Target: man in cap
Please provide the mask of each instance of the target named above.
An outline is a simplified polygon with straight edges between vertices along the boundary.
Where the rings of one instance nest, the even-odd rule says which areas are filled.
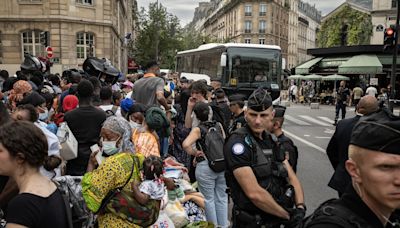
[[[295,173],[297,170],[298,150],[291,139],[285,135],[283,131],[282,132],[282,128],[284,121],[284,116],[286,109],[286,107],[280,106],[275,106],[274,105],[275,115],[272,122],[273,122],[273,127],[271,132],[277,137],[286,154],[285,154],[288,158],[289,163],[292,167]]]
[[[363,115],[367,115],[377,111],[379,107],[377,99],[374,96],[368,95],[361,98],[356,107],[356,115],[352,118],[346,119],[339,121],[335,131],[327,147],[326,151],[333,168],[335,171],[330,180],[328,186],[336,190],[340,197],[346,189],[351,182],[350,176],[347,172],[345,167],[345,163],[348,158],[348,149],[350,142],[352,131],[355,125]]]
[[[243,111],[244,106],[245,96],[240,94],[230,95],[229,100],[230,102],[229,107],[232,114],[233,118],[232,122],[229,127],[229,134],[231,134],[236,130],[244,126],[246,122],[244,116],[244,109]]]
[[[349,149],[349,158],[346,162],[345,166],[352,179],[352,185],[350,185],[340,199],[328,201],[322,205],[315,211],[313,216],[305,222],[305,227],[315,228],[348,227],[378,228],[389,227],[399,227],[399,223],[390,217],[396,209],[400,208],[400,118],[385,110],[381,110],[368,116],[362,117],[353,129]]]
[[[235,131],[229,138],[224,146],[224,152],[227,168],[226,175],[228,184],[234,204],[233,211],[233,227],[280,227],[281,223],[293,228],[301,221],[305,214],[304,198],[302,188],[300,183],[289,163],[285,158],[284,151],[280,149],[277,138],[264,130],[271,126],[274,115],[272,104],[272,99],[266,91],[262,89],[258,89],[248,98],[248,107],[245,111],[245,117],[247,125]]]

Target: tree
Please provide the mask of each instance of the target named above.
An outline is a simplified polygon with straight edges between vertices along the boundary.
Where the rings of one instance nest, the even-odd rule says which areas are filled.
[[[317,34],[318,43],[318,47],[325,48],[330,47],[341,46],[342,43],[344,43],[348,46],[355,45],[362,45],[369,44],[373,29],[371,17],[369,14],[361,12],[352,8],[349,6],[345,6],[344,8],[332,16],[322,23],[320,31]]]
[[[170,14],[164,6],[155,4],[150,2],[148,12],[142,7],[138,17],[139,23],[139,29],[136,41],[131,47],[131,55],[142,65],[152,60],[156,60],[160,62],[162,68],[174,69],[174,65],[176,52],[182,48],[182,29],[178,18],[174,15]]]

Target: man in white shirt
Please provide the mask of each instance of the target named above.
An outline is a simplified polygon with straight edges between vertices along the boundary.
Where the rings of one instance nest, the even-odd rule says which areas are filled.
[[[376,97],[377,93],[378,95],[377,89],[373,86],[369,86],[371,87],[368,87],[366,91],[366,95],[370,95]]]
[[[298,90],[297,86],[295,83],[290,87],[289,92],[290,90],[289,94],[290,92],[290,98],[292,102],[297,102],[297,98],[296,100]]]

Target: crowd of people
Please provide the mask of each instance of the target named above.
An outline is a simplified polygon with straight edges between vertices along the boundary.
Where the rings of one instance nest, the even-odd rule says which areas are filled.
[[[238,94],[227,96],[218,80],[213,80],[209,86],[205,81],[191,81],[186,78],[160,74],[158,62],[149,62],[145,67],[147,73],[113,83],[101,75],[91,76],[76,70],[66,70],[62,76],[37,72],[20,72],[10,77],[6,71],[0,71],[0,206],[4,215],[5,227],[150,227],[236,227],[382,227],[395,224],[391,215],[400,205],[400,176],[398,172],[400,165],[400,120],[379,105],[373,95],[360,98],[357,107],[357,116],[350,122],[340,121],[337,130],[328,147],[328,155],[336,171],[329,185],[339,192],[340,200],[326,202],[311,216],[304,220],[307,209],[302,186],[296,174],[299,152],[292,140],[285,135],[283,129],[285,107],[275,106],[266,90],[259,88],[248,97]],[[67,193],[59,186],[68,178],[78,179],[77,190]],[[76,152],[60,135],[60,130],[67,131],[77,142]],[[83,201],[81,211],[88,211],[88,218],[73,212],[79,198]],[[338,137],[345,137],[347,144],[342,144]],[[327,207],[334,208],[333,213],[325,213]],[[72,193],[78,199],[70,203]],[[347,128],[340,134],[343,125]],[[354,221],[361,226],[352,226]],[[387,136],[381,137],[381,131]],[[71,151],[75,153],[71,159]]]

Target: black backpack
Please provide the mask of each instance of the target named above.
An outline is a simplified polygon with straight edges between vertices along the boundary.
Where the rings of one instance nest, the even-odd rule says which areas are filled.
[[[207,158],[209,166],[213,171],[218,173],[224,171],[225,171],[225,161],[223,151],[224,142],[225,140],[223,136],[221,125],[219,122],[211,121],[213,122],[208,122],[202,123],[198,126],[200,129],[201,134],[201,138],[198,142],[200,149],[203,151]]]
[[[314,213],[304,219],[300,225],[296,228],[305,228],[316,225],[321,224],[330,224],[337,225],[344,228],[352,227],[361,228],[374,228],[365,221],[349,209],[340,203],[339,199],[330,199],[321,204],[314,212]]]

